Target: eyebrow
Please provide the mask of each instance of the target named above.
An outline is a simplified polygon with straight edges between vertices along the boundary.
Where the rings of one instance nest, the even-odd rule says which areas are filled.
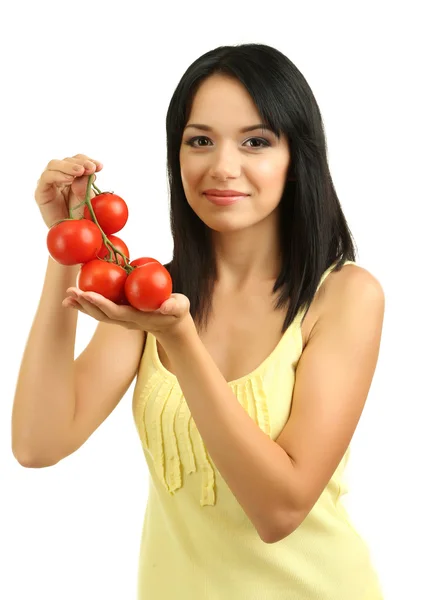
[[[261,123],[254,125],[245,127],[240,129],[240,133],[244,133],[256,130],[266,130],[275,134],[276,135],[275,131],[267,125]],[[212,132],[213,130],[211,127],[203,124],[190,124],[185,127],[185,129],[190,128],[194,128],[199,129],[205,131]]]

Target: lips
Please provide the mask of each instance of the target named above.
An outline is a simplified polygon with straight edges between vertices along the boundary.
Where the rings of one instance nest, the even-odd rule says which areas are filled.
[[[240,193],[240,196],[236,191],[236,195],[232,195],[230,192],[228,195],[212,194],[206,192],[203,194],[205,198],[214,205],[219,206],[228,206],[233,205],[239,202],[244,199],[248,195]]]
[[[203,192],[203,194],[218,197],[225,198],[234,197],[247,196],[248,194],[239,191],[231,190],[230,190],[208,189]]]

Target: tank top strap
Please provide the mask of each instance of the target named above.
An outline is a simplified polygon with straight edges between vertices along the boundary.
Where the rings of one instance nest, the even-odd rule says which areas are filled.
[[[326,279],[329,275],[334,269],[337,263],[333,263],[323,274],[317,288],[316,293],[320,288],[323,284]],[[343,267],[346,264],[357,264],[353,261],[347,260],[343,263]]]

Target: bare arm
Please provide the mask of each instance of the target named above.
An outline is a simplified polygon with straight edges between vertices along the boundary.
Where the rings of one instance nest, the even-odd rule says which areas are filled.
[[[138,368],[144,342],[144,332],[127,330],[115,325],[99,324],[90,343],[80,356],[74,361],[77,316],[77,312],[63,307],[61,302],[66,296],[66,289],[75,285],[79,266],[67,267],[58,264],[49,257],[45,280],[40,301],[24,352],[18,378],[12,412],[12,448],[15,458],[25,467],[40,467],[52,465],[78,448],[107,417],[118,403],[131,383]]]
[[[72,419],[75,405],[73,368],[77,318],[75,312],[64,309],[61,304],[68,287],[75,284],[79,266],[68,267],[60,265],[49,256],[45,279],[40,300],[25,348],[17,381],[12,413],[12,450],[18,461],[25,466],[35,463],[52,461]]]
[[[75,413],[70,430],[62,449],[61,458],[66,457],[78,449],[103,422],[115,408],[128,389],[137,374],[146,338],[146,333],[140,330],[130,330],[115,324],[100,322],[91,341],[75,362],[74,368],[75,388]]]

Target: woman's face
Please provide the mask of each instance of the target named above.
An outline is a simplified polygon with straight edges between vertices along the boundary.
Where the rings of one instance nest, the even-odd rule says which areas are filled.
[[[249,94],[239,81],[222,75],[213,75],[203,82],[195,95],[190,116],[183,133],[180,155],[180,166],[183,186],[188,203],[194,211],[207,226],[216,231],[233,231],[252,226],[269,216],[278,206],[284,189],[290,160],[288,144],[284,135],[279,140],[273,132],[257,127],[262,120]],[[246,195],[229,205],[214,204],[205,190],[235,190]]]

